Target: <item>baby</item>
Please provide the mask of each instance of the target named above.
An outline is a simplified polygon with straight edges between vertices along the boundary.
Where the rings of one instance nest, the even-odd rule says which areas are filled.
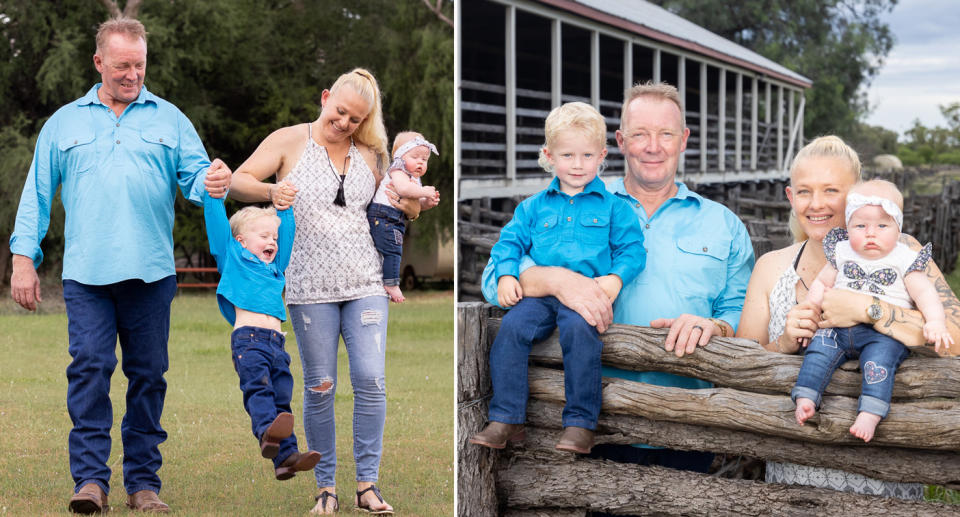
[[[282,210],[249,206],[238,211],[228,221],[223,199],[215,199],[206,194],[204,198],[204,215],[211,254],[215,257],[221,277],[217,290],[218,303],[222,314],[234,328],[231,338],[233,364],[239,376],[244,406],[251,418],[253,434],[258,438],[262,457],[273,460],[276,480],[291,479],[297,471],[312,470],[322,456],[313,450],[300,454],[293,430],[293,418],[290,405],[294,380],[289,370],[290,357],[284,350],[285,337],[280,326],[286,315],[282,294],[285,282],[284,271],[289,263],[295,230],[293,210],[288,207]],[[294,186],[282,181],[278,186],[286,194],[295,195]]]
[[[931,244],[916,253],[899,241],[902,224],[902,195],[892,182],[873,180],[855,186],[848,194],[845,209],[846,229],[834,228],[823,241],[828,262],[811,285],[807,299],[819,308],[826,288],[834,287],[873,295],[873,304],[869,306],[868,317],[875,322],[884,316],[880,301],[907,308],[916,307],[924,317],[923,333],[928,342],[934,343],[936,351],[953,343],[945,326],[945,313],[936,290],[924,272],[931,255]],[[834,370],[846,359],[859,358],[863,378],[857,418],[848,431],[866,442],[871,441],[878,423],[888,414],[896,369],[910,352],[901,342],[878,332],[868,323],[846,328],[820,328],[809,344],[791,397],[796,401],[796,420],[801,425],[814,414]]]
[[[408,131],[399,133],[395,138],[393,149],[393,160],[368,209],[367,214],[372,236],[377,249],[383,257],[382,276],[385,289],[393,302],[400,303],[405,299],[399,287],[399,273],[402,251],[403,238],[406,226],[404,213],[392,206],[386,193],[388,185],[393,185],[396,192],[403,198],[431,198],[439,201],[439,192],[432,186],[422,186],[420,178],[425,174],[431,152],[438,154],[437,148],[419,133]]]

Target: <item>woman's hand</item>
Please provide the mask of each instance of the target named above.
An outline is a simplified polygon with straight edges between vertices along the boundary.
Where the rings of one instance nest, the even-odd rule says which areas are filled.
[[[805,301],[791,308],[787,314],[783,333],[778,339],[778,350],[784,353],[794,353],[798,350],[801,343],[808,342],[814,335],[820,326],[820,313],[814,304]]]
[[[862,323],[873,323],[867,316],[867,307],[872,304],[872,296],[840,289],[830,289],[824,293],[822,305],[822,316],[820,324],[820,328],[847,328]]]
[[[281,211],[290,207],[295,200],[298,188],[287,180],[283,180],[269,187],[271,201],[276,209]]]

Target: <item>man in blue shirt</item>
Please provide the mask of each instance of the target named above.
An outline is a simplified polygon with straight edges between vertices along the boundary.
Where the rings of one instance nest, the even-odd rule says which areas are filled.
[[[609,189],[630,204],[643,227],[647,257],[645,269],[631,282],[625,285],[613,306],[594,280],[565,268],[537,266],[528,256],[522,260],[520,282],[525,296],[556,296],[562,304],[576,311],[601,332],[612,322],[670,329],[664,347],[678,355],[694,353],[697,346],[705,346],[712,336],[732,336],[739,321],[747,285],[754,261],[751,241],[743,223],[729,210],[688,190],[676,177],[679,160],[689,136],[676,88],[665,84],[648,83],[635,86],[627,92],[616,139],[626,162],[626,177],[614,181]],[[615,460],[668,466],[706,472],[712,460],[712,454],[626,446],[596,446],[593,453]],[[634,372],[604,367],[603,374],[652,384],[689,388],[710,387],[705,381],[659,372]],[[486,299],[495,304],[495,282],[491,281],[496,265],[491,261],[484,272],[483,288]]]
[[[13,254],[12,297],[22,306],[31,311],[42,298],[36,268],[44,258],[40,244],[48,228],[52,200],[59,186],[66,214],[63,289],[68,319],[69,353],[67,406],[73,425],[69,438],[70,468],[76,486],[68,507],[79,514],[106,511],[111,471],[107,465],[111,446],[112,409],[109,397],[110,379],[117,362],[115,350],[118,336],[123,353],[122,369],[128,380],[127,409],[121,427],[124,479],[129,506],[138,511],[167,512],[170,508],[158,498],[161,485],[157,472],[163,462],[157,446],[167,438],[160,421],[165,396],[170,306],[176,287],[172,234],[176,190],[178,185],[185,197],[200,205],[204,187],[217,197],[225,196],[231,173],[218,159],[212,165],[190,121],[172,104],[150,93],[143,85],[147,52],[145,28],[139,21],[122,18],[105,21],[98,30],[94,65],[103,78],[85,96],[59,109],[42,127],[20,203],[10,247]]]

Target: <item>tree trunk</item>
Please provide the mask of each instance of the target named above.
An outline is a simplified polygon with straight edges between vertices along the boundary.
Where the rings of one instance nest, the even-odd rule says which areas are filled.
[[[641,416],[655,420],[698,424],[737,430],[744,430],[820,443],[864,444],[848,432],[857,413],[857,401],[851,398],[831,396],[824,397],[820,410],[801,427],[796,424],[794,414],[795,406],[788,396],[759,394],[724,388],[694,390],[658,386],[612,378],[604,378],[603,412]],[[879,425],[870,446],[880,445],[960,451],[960,401],[943,401],[936,402],[893,403],[888,416]],[[546,368],[530,367],[530,397],[560,403],[564,401],[563,376],[561,371]]]
[[[706,451],[731,455],[741,455],[768,460],[789,462],[844,470],[883,480],[943,485],[949,488],[960,489],[960,453],[884,447],[856,447],[808,443],[792,439],[697,425],[653,420],[636,416],[601,413],[596,438],[596,443],[634,444],[641,443],[681,450]],[[531,440],[546,434],[548,446],[552,447],[560,431],[562,405],[532,399],[527,409],[527,437],[522,446],[528,449],[533,447]]]
[[[572,455],[559,459],[516,450],[509,466],[498,473],[497,481],[506,497],[507,507],[521,509],[569,508],[630,514],[655,515],[766,516],[852,515],[877,514],[941,517],[960,514],[960,507],[944,504],[915,502],[838,492],[824,489],[768,484],[752,481],[713,478],[702,474],[659,467],[648,467],[581,458]]]

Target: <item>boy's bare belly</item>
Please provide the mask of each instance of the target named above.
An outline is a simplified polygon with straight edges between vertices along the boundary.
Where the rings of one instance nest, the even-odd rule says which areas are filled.
[[[281,321],[277,318],[266,314],[251,312],[235,306],[236,317],[235,324],[235,329],[246,326],[258,327],[281,331]]]

